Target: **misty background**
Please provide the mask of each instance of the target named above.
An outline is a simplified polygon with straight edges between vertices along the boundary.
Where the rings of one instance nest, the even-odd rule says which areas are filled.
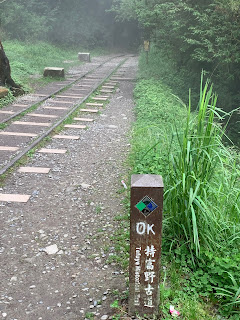
[[[138,35],[139,31],[136,23],[130,22],[117,22],[115,19],[115,13],[110,11],[112,4],[112,0],[70,0],[66,1],[52,0],[45,0],[41,1],[35,0],[7,0],[0,5],[0,24],[2,40],[7,38],[25,41],[48,41],[57,45],[72,46],[80,45],[89,48],[105,46],[109,48],[114,47],[118,47],[130,49],[139,45]]]
[[[199,95],[200,76],[203,69],[206,77],[211,80],[218,95],[218,106],[229,113],[240,107],[240,0],[234,0],[136,0],[70,0],[66,1],[54,0],[5,0],[0,3],[0,38],[4,45],[4,40],[13,40],[22,42],[26,45],[41,41],[63,47],[83,47],[89,50],[100,47],[106,50],[113,50],[121,52],[132,52],[139,53],[142,49],[143,40],[151,40],[151,49],[149,55],[148,76],[162,79],[173,88],[175,93],[186,102],[188,98],[188,89],[192,87],[193,99]],[[239,112],[235,111],[229,119],[228,132],[237,144],[239,144]],[[193,104],[197,105],[197,97]]]

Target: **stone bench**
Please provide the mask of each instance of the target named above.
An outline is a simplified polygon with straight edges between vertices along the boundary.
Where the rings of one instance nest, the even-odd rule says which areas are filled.
[[[3,87],[0,86],[0,98],[2,98],[8,95],[9,90],[7,88]]]
[[[59,77],[64,78],[65,74],[64,73],[64,68],[48,67],[47,66],[44,70],[44,74],[43,72],[44,77]]]
[[[78,59],[81,61],[90,62],[90,53],[78,53]]]

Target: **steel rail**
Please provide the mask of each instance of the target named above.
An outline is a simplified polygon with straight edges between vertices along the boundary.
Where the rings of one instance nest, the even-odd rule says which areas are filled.
[[[17,155],[7,164],[0,169],[0,176],[4,174],[18,161],[24,156],[32,149],[37,146],[40,142],[50,134],[52,133],[52,131],[60,125],[74,112],[79,108],[81,104],[83,104],[98,88],[99,87],[123,64],[129,59],[127,58],[126,58],[118,64],[114,69],[114,70],[110,71],[100,82],[96,84],[83,100],[79,106],[79,104],[74,105],[72,109],[65,115],[59,120],[50,128],[36,139],[35,141],[28,146],[21,152]]]

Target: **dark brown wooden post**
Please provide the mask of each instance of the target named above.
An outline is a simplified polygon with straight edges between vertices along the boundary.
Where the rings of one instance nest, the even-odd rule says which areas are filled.
[[[159,302],[160,259],[161,253],[162,214],[163,206],[163,184],[162,177],[158,175],[147,175],[133,175],[131,181],[131,214],[130,237],[130,256],[129,279],[130,283],[129,302],[129,314],[133,315],[136,313],[142,316],[145,314],[151,315],[158,314]]]
[[[9,61],[6,55],[2,44],[0,40],[0,86],[5,86],[5,85],[9,86],[12,91],[13,91],[14,95],[19,95],[24,93],[24,91],[21,87],[21,86],[15,83],[14,81],[11,77],[11,71]]]

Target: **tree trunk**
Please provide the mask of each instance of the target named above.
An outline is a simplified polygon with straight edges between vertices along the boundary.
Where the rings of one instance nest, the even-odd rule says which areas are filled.
[[[24,93],[24,91],[21,87],[20,85],[16,84],[12,78],[11,77],[11,71],[9,61],[6,55],[1,42],[0,40],[0,86],[9,86],[14,95],[19,95],[23,93]]]

